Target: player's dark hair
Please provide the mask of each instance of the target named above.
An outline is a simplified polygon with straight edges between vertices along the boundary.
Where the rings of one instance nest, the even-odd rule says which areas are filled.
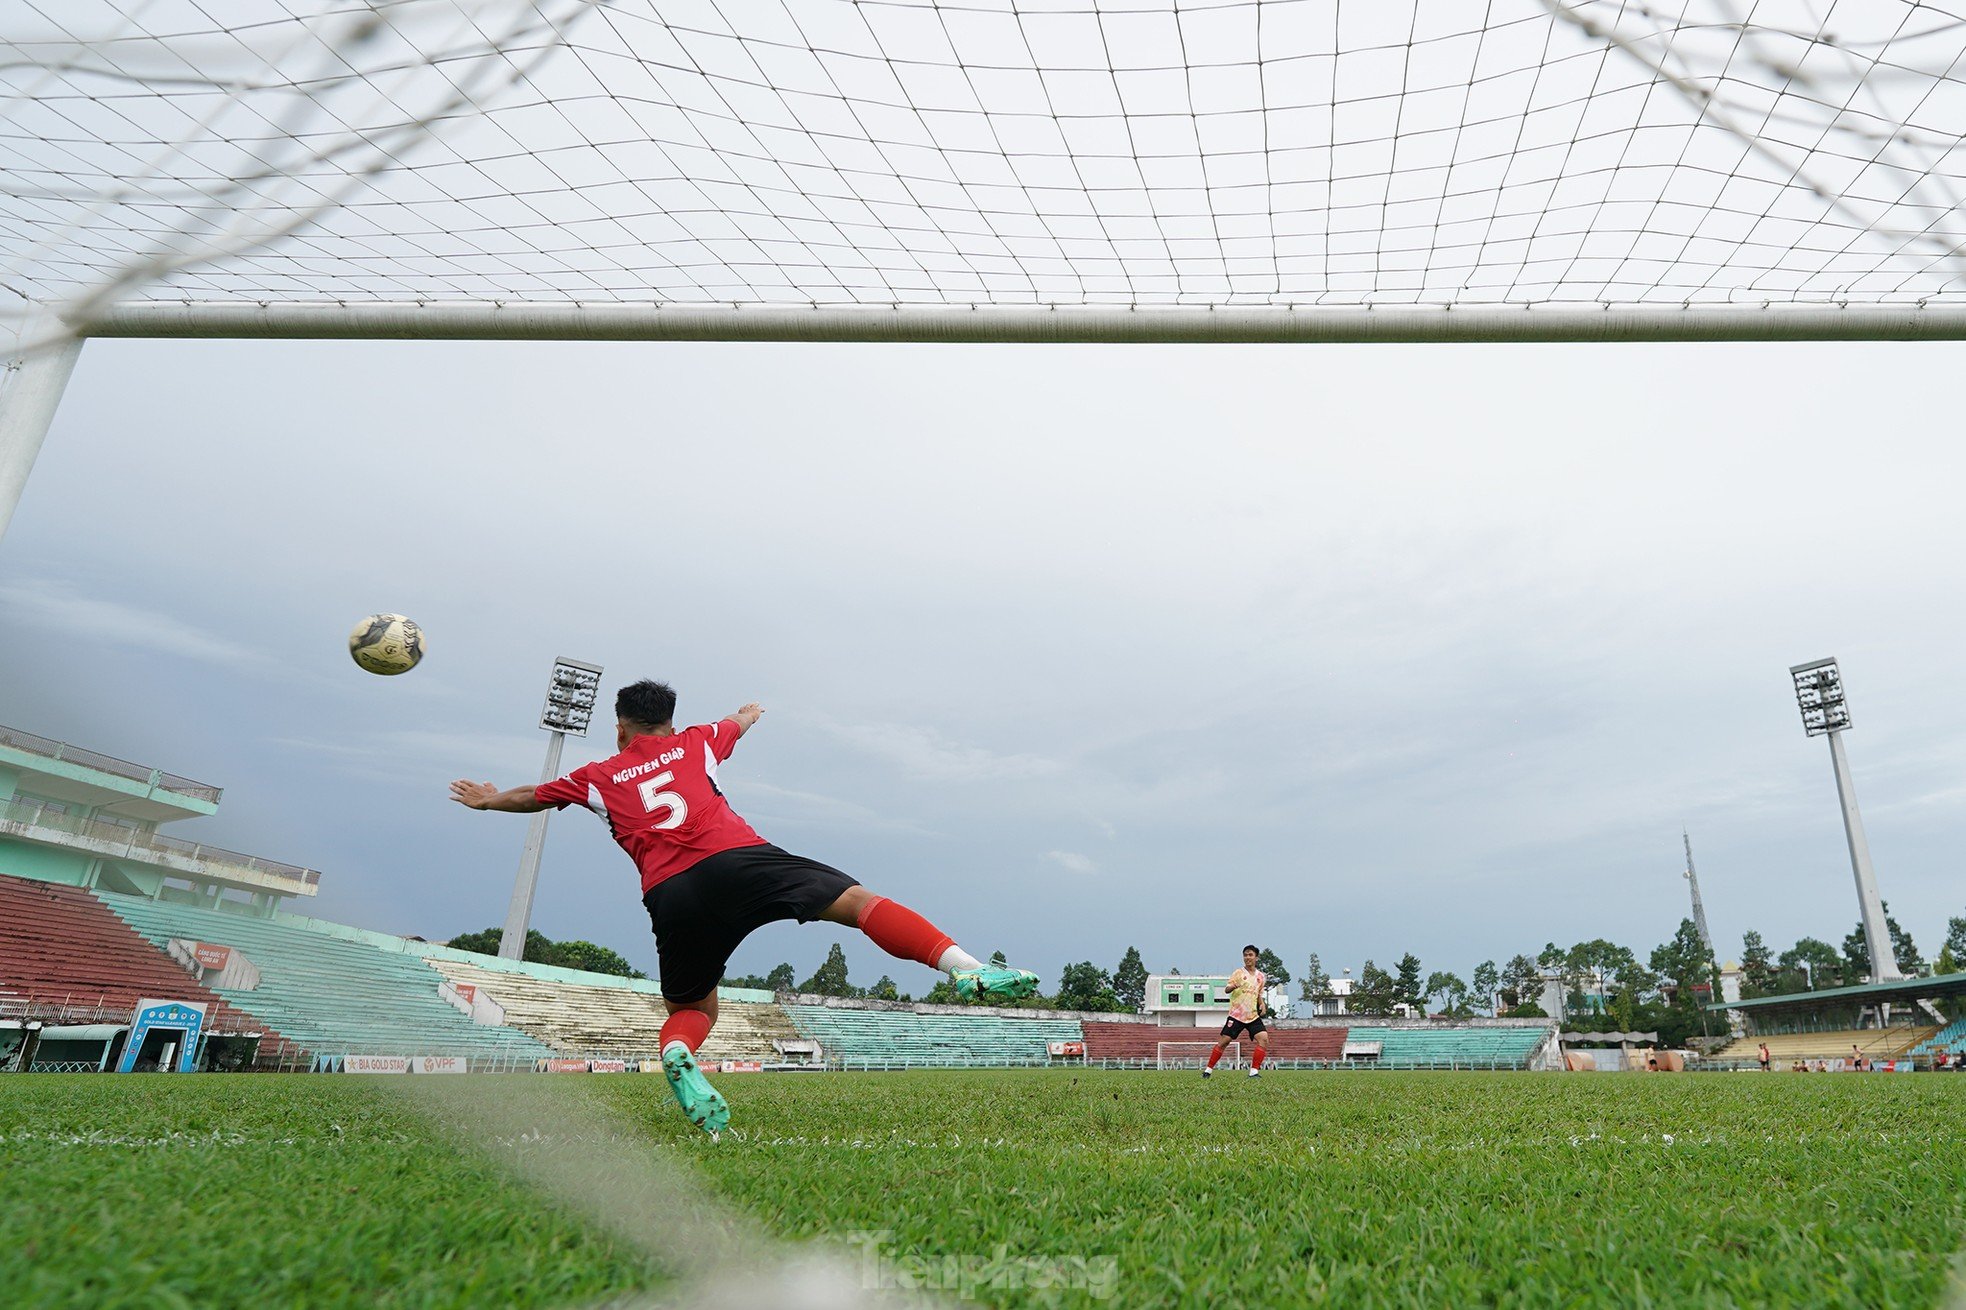
[[[645,679],[621,688],[616,696],[615,709],[617,719],[646,727],[658,727],[672,723],[677,698],[675,691],[665,683]]]
[[[1242,949],[1246,952],[1254,952],[1260,955],[1261,953],[1260,949],[1253,944],[1248,944]]]

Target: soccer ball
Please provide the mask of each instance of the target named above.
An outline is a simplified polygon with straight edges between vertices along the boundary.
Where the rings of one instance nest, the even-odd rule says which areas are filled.
[[[374,614],[358,622],[350,633],[349,646],[351,656],[360,667],[371,673],[388,676],[407,672],[420,662],[425,648],[423,633],[418,624],[401,614]]]

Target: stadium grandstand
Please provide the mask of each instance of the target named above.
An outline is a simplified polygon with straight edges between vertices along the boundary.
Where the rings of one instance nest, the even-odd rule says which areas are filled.
[[[1966,1020],[1957,1018],[1966,990],[1966,973],[1899,979],[1726,1002],[1712,1007],[1742,1025],[1740,1036],[1698,1064],[1709,1068],[1757,1068],[1760,1045],[1767,1043],[1773,1069],[1791,1069],[1797,1062],[1832,1069],[1849,1068],[1859,1057],[1872,1068],[1920,1069],[1933,1067],[1939,1051],[1947,1051],[1950,1065],[1966,1044]]]
[[[155,1067],[176,1057],[158,1038],[134,1053],[145,1005],[168,1004],[198,1012],[197,1032],[178,1031],[185,1068],[287,1070],[406,1067],[421,1056],[477,1071],[634,1067],[657,1056],[664,1009],[658,983],[495,957],[297,914],[282,907],[318,893],[319,872],[159,833],[160,826],[216,813],[221,788],[7,727],[0,731],[0,1068],[84,1070]],[[1205,1045],[1221,979],[1193,979],[1173,1009],[1126,1016],[886,1002],[723,988],[721,1020],[703,1057],[728,1066],[851,1069],[1072,1065],[1143,1068],[1191,1065]],[[1554,1025],[1547,1022],[1389,1023],[1367,1028],[1321,1019],[1277,1021],[1272,1052],[1281,1067],[1554,1068]]]

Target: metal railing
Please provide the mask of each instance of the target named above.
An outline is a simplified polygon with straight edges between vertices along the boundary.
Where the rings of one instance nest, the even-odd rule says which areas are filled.
[[[56,1025],[98,1024],[130,1024],[133,1019],[136,1006],[127,1000],[113,1000],[105,993],[61,991],[0,991],[0,1020],[30,1021]],[[264,1031],[265,1026],[253,1017],[239,1012],[224,1013],[209,1009],[202,1032],[208,1036],[231,1036]]]
[[[1199,1061],[1165,1065],[1152,1057],[1132,1058],[1097,1058],[1006,1057],[960,1062],[850,1059],[828,1060],[814,1066],[834,1072],[880,1072],[1014,1068],[1106,1069],[1113,1070],[1192,1072],[1199,1068]],[[1389,1071],[1524,1071],[1525,1061],[1501,1059],[1384,1060],[1364,1061],[1269,1058],[1263,1069]],[[1236,1068],[1247,1068],[1247,1056]]]
[[[119,849],[124,856],[141,859],[146,855],[175,857],[206,867],[200,870],[222,878],[224,869],[235,869],[306,886],[317,886],[321,875],[318,871],[168,836],[99,819],[87,819],[58,810],[50,810],[45,802],[13,800],[0,807],[0,827],[13,826],[26,830],[19,835],[56,834]]]
[[[73,763],[115,776],[148,784],[155,780],[155,785],[176,794],[217,803],[223,793],[220,788],[79,747],[45,738],[13,728],[0,726],[0,744],[51,760]]]

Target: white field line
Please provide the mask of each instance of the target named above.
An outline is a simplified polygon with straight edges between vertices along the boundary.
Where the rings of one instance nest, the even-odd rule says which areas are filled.
[[[715,1198],[693,1172],[659,1150],[618,1111],[598,1101],[580,1079],[479,1077],[394,1079],[390,1087],[445,1133],[494,1160],[559,1203],[651,1258],[677,1281],[657,1293],[605,1301],[614,1310],[667,1307],[691,1310],[855,1310],[859,1307],[930,1306],[929,1299],[867,1284],[862,1263],[818,1245],[780,1242]],[[662,1097],[661,1111],[674,1112],[660,1079],[648,1079],[650,1095]],[[706,1137],[700,1148],[718,1149]]]

